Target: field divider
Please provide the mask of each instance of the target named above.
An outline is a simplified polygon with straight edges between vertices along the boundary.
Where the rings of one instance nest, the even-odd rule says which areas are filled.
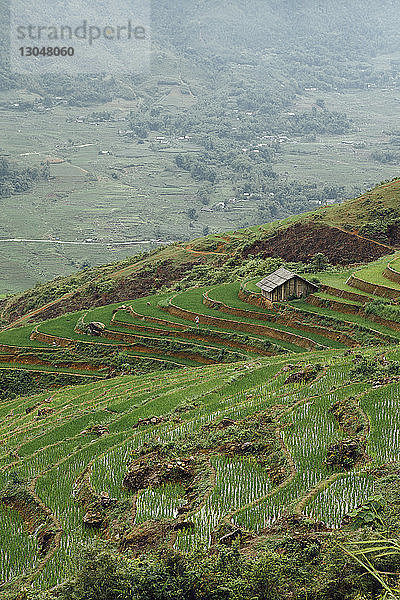
[[[246,288],[246,282],[242,282],[239,289],[238,294],[238,298],[242,301],[257,307],[266,309],[273,310],[273,303],[265,298],[263,297],[261,293],[251,292]]]
[[[214,490],[216,483],[216,473],[215,469],[210,460],[210,466],[213,473],[211,480],[211,486],[200,505],[195,508],[184,515],[185,519],[197,513],[205,504],[207,500]],[[287,454],[291,474],[296,475],[294,463],[291,456],[284,443],[284,441],[281,437],[279,428],[279,439],[280,445],[284,448],[285,456]],[[281,413],[283,415],[290,412],[298,405],[310,401],[310,398],[304,398],[299,400]],[[232,409],[228,408],[223,410],[219,409],[207,415],[210,422],[211,422],[213,417],[218,417],[225,413],[230,411]],[[267,494],[267,497],[276,492],[284,484],[286,485],[291,482],[285,479],[284,482]],[[235,407],[244,407],[252,402],[251,396]],[[318,374],[313,383],[319,379],[326,375],[327,370],[325,367],[322,372]],[[273,380],[282,375],[282,371],[279,370],[273,375]],[[254,505],[263,500],[263,498],[256,498],[250,505]],[[278,402],[281,398],[286,396],[286,392],[284,392],[276,397]],[[193,417],[186,422],[188,423],[191,421],[196,421],[197,417]],[[241,507],[234,512],[240,512],[243,507]],[[177,430],[183,424],[179,424],[175,429]],[[306,383],[302,389],[308,386]],[[177,538],[175,536],[173,544]],[[219,454],[214,452],[212,455]],[[224,522],[225,517],[221,520]],[[173,431],[174,427],[170,430]]]
[[[279,490],[284,488],[292,482],[296,476],[297,470],[294,462],[289,450],[288,449],[281,434],[282,430],[287,426],[283,425],[277,428],[277,434],[282,450],[288,461],[289,465],[289,476],[280,484],[268,492],[265,496],[256,499],[246,505],[242,506],[228,514],[222,519],[222,523],[227,523],[233,519],[235,514],[237,514],[260,503],[276,494]],[[318,395],[305,398],[299,400],[285,410],[280,414],[280,418],[292,412],[296,408],[302,404],[309,403],[319,396]],[[319,375],[313,383],[322,377],[327,373],[326,367]]]
[[[295,504],[294,510],[293,514],[297,516],[297,517],[301,516],[305,508],[309,501],[319,493],[328,487],[342,475],[346,472],[336,472],[322,480],[315,486],[304,496]]]
[[[165,325],[178,330],[183,331],[187,330],[187,326],[179,323],[156,317],[144,315],[137,312],[129,305],[125,310],[131,314],[135,318],[139,319],[143,321],[148,321],[152,323],[160,324]]]
[[[354,292],[351,292],[347,290],[341,290],[340,288],[336,288],[330,285],[324,284],[319,284],[320,290],[324,292],[328,293],[339,298],[350,300],[356,302],[360,302],[364,304],[372,301],[374,299],[365,295],[358,294]]]
[[[281,483],[270,490],[267,494],[252,501],[226,514],[221,520],[221,524],[227,524],[232,522],[236,514],[253,507],[273,496],[280,490],[284,488],[292,482],[296,476],[297,472],[292,456],[287,448],[281,435],[281,426],[276,431],[282,451],[289,462],[289,475]],[[295,403],[291,408],[292,411],[298,404],[309,402],[309,399],[303,399]]]
[[[173,304],[174,297],[169,300],[168,306],[161,308],[171,314],[190,321],[195,322],[198,316],[199,322],[207,325],[218,326],[227,329],[231,329],[259,335],[264,335],[268,337],[282,341],[286,341],[308,350],[315,349],[320,345],[308,338],[287,332],[281,331],[265,325],[253,324],[201,314],[185,309]],[[245,315],[248,317],[252,315]]]
[[[365,316],[363,308],[357,305],[343,302],[339,300],[325,298],[321,298],[314,294],[309,295],[305,301],[313,306],[322,307],[327,307],[335,311],[340,312],[346,314]]]
[[[366,281],[359,278],[353,273],[345,283],[349,286],[374,295],[382,297],[395,299],[400,297],[400,291],[390,287],[379,284],[374,284]]]
[[[44,504],[35,491],[37,482],[43,475],[53,470],[70,459],[72,455],[81,452],[82,448],[81,448],[74,453],[70,454],[66,457],[64,457],[55,463],[44,469],[33,478],[30,484],[30,489],[32,492],[44,506]],[[49,560],[53,556],[60,546],[61,538],[62,534],[65,532],[61,525],[62,524],[58,521],[59,524],[58,541],[57,547],[54,547],[48,557],[46,556],[37,567],[32,575],[32,581],[37,576],[39,572],[43,570]],[[134,434],[124,439],[122,443],[131,440],[141,434],[139,432],[135,432]],[[106,451],[92,459],[93,461],[103,455]],[[85,446],[89,446],[93,442],[88,442]],[[120,443],[114,446],[116,449],[121,443]],[[113,447],[107,449],[107,452],[113,449]],[[89,463],[85,469],[91,464]]]
[[[273,321],[277,323],[305,331],[305,332],[312,333],[340,342],[349,347],[354,347],[360,345],[352,337],[340,331],[318,325],[308,324],[289,317],[285,310],[282,312],[276,312],[276,314],[271,316],[269,320]],[[251,297],[259,295],[248,291],[241,287],[238,293],[239,299],[252,305],[261,306],[255,302],[258,300],[253,301]],[[255,313],[259,315],[263,313]]]
[[[94,365],[89,362],[84,361],[84,362],[77,361],[77,362],[60,362],[56,364],[52,364],[50,361],[37,357],[33,354],[17,355],[0,355],[0,363],[8,363],[23,364],[41,366],[45,366],[63,369],[68,368],[85,371],[89,371],[93,370],[96,373],[108,368],[106,364]]]
[[[400,284],[400,273],[399,273],[390,267],[390,265],[387,265],[387,266],[382,273],[384,277],[395,283]]]
[[[395,283],[396,283],[400,284],[400,272],[396,270],[392,267],[393,262],[394,262],[399,259],[398,258],[398,256],[388,263],[384,271],[383,272],[383,276],[388,279]]]
[[[86,414],[89,415],[94,406],[94,404],[97,400],[97,408],[100,408],[104,403],[108,403],[109,399],[107,396],[113,389],[121,387],[130,386],[130,383],[119,383],[111,386],[106,390],[104,390],[96,396],[90,398],[84,402],[79,403],[80,412],[76,413],[63,415],[62,413],[71,407],[70,403],[57,407],[57,410],[50,416],[59,418],[64,416],[64,418],[61,422],[57,420],[56,428],[69,420],[73,416],[82,416]],[[18,425],[20,426],[14,429],[5,436],[4,434],[0,434],[0,442],[5,441],[11,436],[15,436],[21,434],[27,430],[32,431],[36,429],[42,429],[43,423],[38,421],[36,425],[32,427],[30,421]],[[40,406],[49,404],[56,397],[60,390],[56,390],[50,398],[41,402]],[[85,392],[75,397],[75,400],[88,394],[90,392]],[[8,469],[10,465],[5,465],[0,471]],[[41,435],[32,437],[29,441],[39,438]],[[20,418],[22,419],[27,417],[27,414],[22,414]],[[147,401],[142,404],[144,406],[147,402]],[[36,408],[40,408],[38,404]]]
[[[128,323],[116,319],[114,315],[111,321],[111,325],[133,330],[142,329],[148,333],[152,333],[166,337],[181,337],[187,339],[208,342],[213,342],[222,344],[229,347],[241,349],[250,352],[257,353],[263,356],[274,356],[276,353],[263,350],[257,346],[252,346],[249,342],[248,344],[244,343],[231,341],[228,339],[223,339],[217,335],[207,334],[201,330],[193,329],[180,330],[179,332],[153,328],[146,326],[136,325],[132,323]],[[226,332],[222,332],[226,337]]]

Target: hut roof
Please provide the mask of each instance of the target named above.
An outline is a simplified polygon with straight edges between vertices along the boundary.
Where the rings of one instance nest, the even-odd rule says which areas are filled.
[[[318,286],[315,285],[299,275],[288,270],[282,267],[277,270],[264,278],[255,284],[263,290],[267,292],[271,292],[282,285],[286,282],[296,277],[303,280],[308,284],[318,289]]]

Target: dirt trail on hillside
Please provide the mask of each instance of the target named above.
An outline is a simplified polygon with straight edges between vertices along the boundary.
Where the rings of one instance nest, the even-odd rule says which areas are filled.
[[[395,251],[396,248],[390,245],[382,243],[376,240],[371,239],[361,235],[356,231],[349,231],[345,229],[338,226],[329,226],[333,229],[336,229],[344,233],[346,233],[354,236],[362,240],[376,244],[383,247],[387,249],[391,252]]]
[[[193,250],[191,246],[189,245],[187,246],[183,246],[184,251],[190,252],[197,255],[217,255],[228,256],[232,254],[230,254],[226,252],[214,251],[205,251]]]

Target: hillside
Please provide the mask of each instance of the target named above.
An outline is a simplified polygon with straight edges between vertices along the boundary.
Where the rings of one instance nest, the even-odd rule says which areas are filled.
[[[4,598],[23,585],[26,590],[32,581],[36,590],[54,587],[76,571],[75,552],[80,543],[106,537],[118,549],[138,555],[162,544],[183,551],[240,536],[244,553],[268,546],[275,561],[280,561],[278,549],[288,543],[287,561],[298,544],[317,544],[318,550],[311,556],[296,557],[313,573],[304,584],[313,595],[319,585],[329,595],[328,572],[321,562],[330,557],[330,546],[346,514],[351,513],[362,521],[362,509],[390,480],[381,479],[391,472],[381,466],[399,460],[397,407],[400,351],[386,346],[384,359],[380,351],[327,351],[199,368],[186,368],[177,372],[132,376],[40,394],[2,403],[2,452],[0,472],[2,492],[1,521],[7,552],[0,554]],[[380,517],[394,533],[398,524],[390,518],[390,503],[397,500],[381,499]],[[349,593],[357,587],[357,563],[350,563],[344,589]],[[347,524],[341,532],[341,543],[349,544],[356,538]],[[364,588],[374,588],[373,580],[364,577]],[[289,588],[298,593],[296,579],[288,581]]]
[[[130,600],[147,598],[152,582],[167,577],[172,590],[188,578],[185,598],[262,600],[279,598],[305,600],[378,598],[381,591],[396,586],[400,457],[398,439],[400,360],[400,251],[397,246],[399,180],[395,179],[339,206],[321,209],[280,222],[176,244],[119,263],[86,270],[2,301],[3,328],[0,332],[0,521],[5,542],[0,553],[0,592],[6,599],[93,599],[98,585],[107,600],[111,577]],[[318,283],[318,290],[307,298],[266,305],[255,283],[283,264]],[[94,545],[83,564],[76,559],[81,543]],[[390,536],[387,559],[372,544]],[[123,588],[135,576],[136,591]],[[172,565],[179,561],[179,575]]]
[[[29,76],[15,74],[7,68],[8,49],[0,53],[1,204],[0,229],[0,295],[19,292],[55,277],[79,272],[83,268],[123,260],[126,256],[179,240],[190,240],[213,233],[254,226],[302,213],[324,204],[350,198],[380,180],[395,177],[399,161],[398,92],[400,77],[397,38],[399,15],[395,1],[380,0],[379,4],[359,0],[351,2],[285,2],[252,0],[216,3],[187,0],[180,2],[152,2],[152,40],[151,69],[142,74],[123,75],[119,72],[69,75],[54,73],[37,76],[32,62]],[[78,0],[68,3],[69,12],[81,15]],[[7,2],[0,2],[0,17],[7,24]],[[102,45],[97,49],[106,65],[110,50]],[[99,18],[108,15],[103,2],[98,2]],[[44,170],[44,177],[31,176]],[[92,19],[93,7],[86,16]]]
[[[3,315],[7,311],[13,318],[0,332],[0,359],[9,379],[3,383],[4,399],[17,394],[20,385],[25,394],[48,381],[55,387],[65,384],[65,378],[80,383],[85,376],[94,380],[126,373],[145,373],[160,368],[169,370],[198,365],[224,363],[317,350],[386,346],[400,341],[399,313],[396,300],[400,297],[399,251],[360,237],[355,233],[346,233],[340,238],[335,227],[326,227],[320,240],[315,236],[312,250],[298,237],[289,243],[292,224],[286,223],[269,234],[263,231],[239,232],[219,239],[199,240],[195,248],[218,245],[218,250],[194,250],[192,246],[176,245],[138,259],[131,264],[104,267],[92,281],[90,270],[73,282],[77,289],[68,290],[68,281],[55,281],[52,287],[39,288],[3,303]],[[275,303],[273,308],[265,304],[255,282],[283,264],[318,282],[318,290],[306,299]],[[384,256],[359,267],[329,264],[323,254],[313,254],[318,250],[324,250],[327,240],[326,229],[331,230],[342,259],[361,247],[375,250]],[[286,248],[301,258],[302,247],[307,253],[304,263],[268,257],[265,246],[268,235],[286,237]],[[305,220],[296,224],[315,234],[315,229]],[[221,243],[237,248],[235,253],[222,250]],[[24,301],[30,303],[28,312],[22,310]],[[51,301],[52,292],[64,293]],[[260,255],[253,256],[256,247]]]
[[[240,264],[243,271],[253,255],[264,258],[279,257],[287,261],[308,263],[316,253],[322,252],[333,265],[345,265],[370,261],[393,252],[399,243],[400,201],[400,180],[396,179],[390,182],[383,183],[355,199],[333,206],[262,226],[200,238],[188,243],[178,243],[104,267],[88,269],[67,278],[60,278],[8,299],[0,304],[3,323],[8,326],[28,319],[41,320],[73,311],[144,296],[184,280],[186,285],[210,281],[210,267],[214,274],[215,282],[233,281],[231,271]]]

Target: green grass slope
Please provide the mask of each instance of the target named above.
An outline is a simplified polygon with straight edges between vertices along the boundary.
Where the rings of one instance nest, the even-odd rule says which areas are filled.
[[[82,272],[79,277],[58,281],[3,303],[3,317],[14,315],[0,333],[0,522],[6,543],[0,557],[0,591],[12,597],[30,584],[37,591],[55,587],[76,573],[75,548],[105,538],[121,551],[129,550],[134,556],[161,547],[180,552],[213,548],[228,535],[239,536],[243,552],[254,552],[293,525],[307,536],[321,535],[319,545],[335,539],[336,531],[348,532],[349,515],[378,493],[383,465],[399,461],[400,312],[398,308],[397,251],[383,245],[383,255],[361,267],[333,266],[312,274],[319,280],[320,290],[308,298],[263,307],[256,283],[266,268],[272,270],[283,261],[253,256],[247,231],[189,245],[177,245],[115,265]],[[99,336],[89,332],[88,324],[95,322],[105,325]],[[291,224],[283,223],[274,231],[287,236]],[[345,234],[358,240],[357,233]]]
[[[338,528],[345,514],[365,502],[377,486],[372,467],[400,459],[398,439],[400,352],[387,346],[385,353],[372,349],[356,354],[338,350],[259,359],[245,362],[124,377],[3,401],[0,405],[0,479],[1,495],[0,516],[6,552],[1,553],[0,568],[3,593],[31,584],[38,590],[55,586],[75,572],[74,550],[80,543],[105,537],[137,553],[161,543],[182,551],[210,545],[233,527],[253,537],[292,514],[323,522],[327,528]],[[351,437],[353,451],[346,454],[345,440]],[[342,407],[340,413],[331,410],[334,405]]]

